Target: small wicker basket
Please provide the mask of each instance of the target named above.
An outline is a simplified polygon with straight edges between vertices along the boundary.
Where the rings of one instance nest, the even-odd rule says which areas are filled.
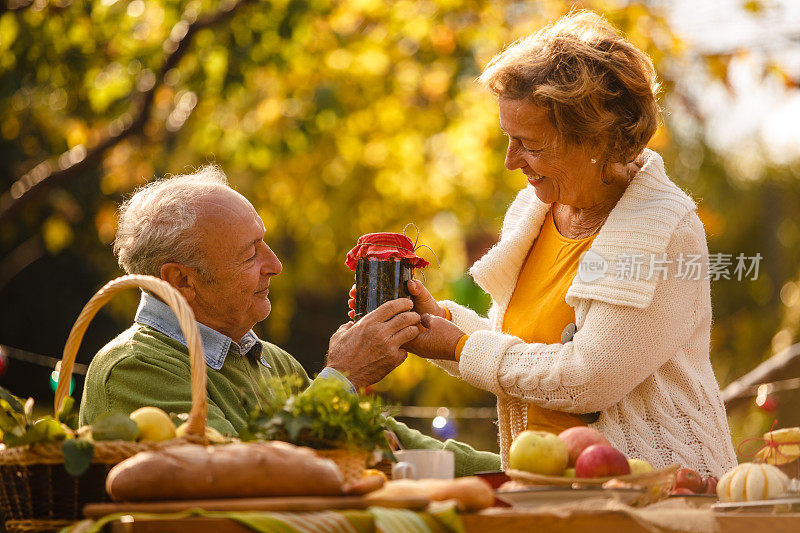
[[[523,484],[532,485],[570,486],[574,485],[593,486],[601,486],[612,480],[619,482],[620,486],[627,486],[643,488],[645,492],[633,502],[633,506],[641,506],[656,502],[668,496],[674,483],[676,471],[681,467],[676,463],[669,466],[646,473],[625,475],[613,477],[593,478],[572,478],[535,474],[519,470],[509,469],[506,473],[512,480]]]
[[[345,449],[329,449],[325,450],[315,450],[318,456],[333,460],[343,475],[345,485],[354,482],[362,478],[366,469],[368,454],[366,451],[352,451]]]
[[[192,408],[189,416],[186,438],[160,442],[94,441],[94,456],[88,471],[80,477],[71,477],[64,468],[64,459],[60,443],[43,443],[10,448],[0,447],[0,505],[5,513],[6,527],[9,532],[56,531],[82,517],[82,509],[85,504],[108,501],[105,489],[106,475],[113,465],[141,451],[160,449],[173,444],[189,441],[207,444],[205,433],[207,413],[206,386],[206,371],[201,338],[191,308],[181,294],[166,282],[152,276],[128,275],[110,281],[93,296],[81,312],[72,329],[65,345],[53,409],[58,413],[67,395],[74,362],[83,336],[95,314],[116,294],[128,288],[143,288],[155,294],[165,301],[176,314],[189,348],[191,370]]]

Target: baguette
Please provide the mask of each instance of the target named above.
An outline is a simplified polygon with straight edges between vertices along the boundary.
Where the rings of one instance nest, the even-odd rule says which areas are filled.
[[[115,501],[132,501],[311,495],[322,496],[343,494],[343,477],[333,460],[320,458],[311,449],[299,447],[283,442],[260,442],[256,443],[237,443],[207,447],[190,444],[180,445],[157,451],[142,452],[121,462],[112,468],[106,480],[106,490]]]
[[[411,497],[426,498],[432,501],[440,501],[453,499],[457,500],[458,506],[463,511],[475,511],[494,505],[494,494],[490,486],[485,482],[474,476],[447,480],[438,479],[404,480],[389,481],[380,489],[365,495],[366,499],[384,499],[407,498]]]
[[[375,470],[367,470],[362,478],[352,483],[345,485],[344,491],[348,495],[363,495],[381,488],[387,481],[386,477],[382,472]]]

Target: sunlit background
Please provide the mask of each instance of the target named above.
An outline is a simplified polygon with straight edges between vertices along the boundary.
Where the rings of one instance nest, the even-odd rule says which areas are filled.
[[[125,195],[154,177],[182,173],[209,161],[221,165],[236,188],[253,202],[268,228],[267,239],[285,266],[272,284],[273,313],[255,331],[298,357],[310,374],[321,370],[329,336],[346,318],[347,292],[354,279],[343,258],[361,234],[377,231],[401,231],[411,221],[419,228],[419,241],[436,252],[421,251],[433,264],[420,275],[437,298],[453,298],[483,312],[489,302],[466,274],[467,267],[496,241],[503,211],[526,180],[503,168],[504,139],[498,124],[496,101],[474,83],[485,63],[506,45],[578,5],[599,10],[652,58],[663,82],[663,122],[650,146],[664,155],[669,175],[697,200],[712,253],[762,255],[757,279],[712,281],[714,313],[712,361],[722,388],[745,376],[725,392],[735,441],[762,433],[777,418],[780,426],[800,425],[800,350],[797,345],[800,322],[800,89],[800,5],[792,0],[641,1],[325,0],[232,1],[204,0],[8,0],[0,13],[0,384],[20,396],[33,396],[43,410],[52,400],[52,373],[72,323],[87,300],[106,281],[121,274],[111,251],[117,206]],[[493,398],[412,357],[375,388],[398,404],[404,420],[426,431],[496,450]],[[134,291],[117,297],[93,322],[77,360],[85,366],[100,347],[130,324],[138,298]],[[81,394],[83,365],[75,370],[75,395]]]

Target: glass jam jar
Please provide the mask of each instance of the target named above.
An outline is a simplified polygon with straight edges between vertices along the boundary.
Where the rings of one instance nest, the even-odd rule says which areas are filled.
[[[413,268],[408,260],[388,259],[390,260],[362,259],[358,261],[356,270],[355,317],[356,321],[372,310],[376,309],[385,302],[402,297],[411,298],[406,283],[413,278]]]
[[[386,302],[398,298],[411,298],[407,286],[408,281],[413,279],[414,269],[427,267],[428,262],[415,254],[411,240],[405,235],[394,233],[373,233],[362,236],[354,248],[348,253],[346,264],[350,269],[355,271],[356,286],[355,293],[355,317],[356,321]]]

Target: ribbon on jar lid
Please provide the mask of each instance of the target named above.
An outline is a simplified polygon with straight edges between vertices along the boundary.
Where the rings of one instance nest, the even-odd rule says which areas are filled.
[[[405,235],[397,233],[370,233],[359,238],[355,247],[348,252],[345,264],[354,272],[360,259],[379,260],[408,260],[413,268],[426,268],[430,263],[416,254],[414,246],[410,238]]]

